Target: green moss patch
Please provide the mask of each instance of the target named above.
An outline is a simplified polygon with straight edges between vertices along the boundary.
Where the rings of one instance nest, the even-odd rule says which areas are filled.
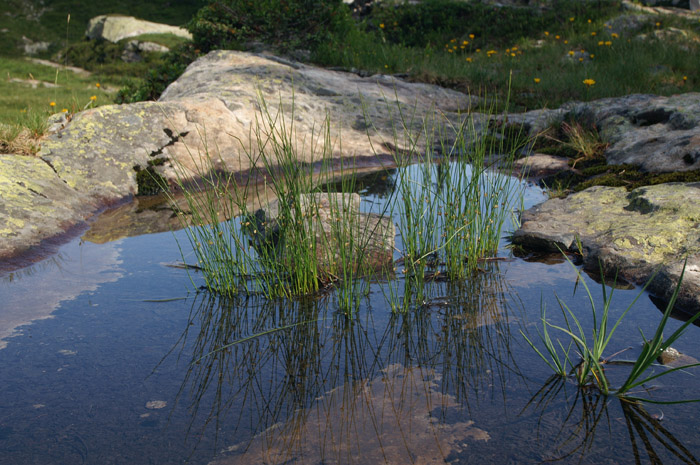
[[[168,184],[166,179],[152,168],[161,164],[166,160],[164,159],[150,160],[148,168],[144,169],[137,165],[133,168],[136,173],[136,180],[138,188],[138,192],[137,195],[144,196],[155,195],[168,190]]]

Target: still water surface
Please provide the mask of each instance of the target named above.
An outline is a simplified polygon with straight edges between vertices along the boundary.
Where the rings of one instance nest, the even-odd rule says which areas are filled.
[[[700,408],[696,404],[636,406],[582,391],[567,383],[547,384],[551,372],[525,343],[520,330],[536,338],[542,302],[553,320],[558,318],[555,291],[584,320],[590,312],[580,287],[574,296],[576,273],[559,259],[550,264],[511,257],[506,248],[500,253],[505,260],[485,265],[482,273],[463,283],[434,282],[407,315],[390,312],[385,282],[374,282],[353,321],[337,313],[333,294],[308,299],[269,301],[253,298],[224,301],[194,290],[203,282],[198,275],[167,266],[182,259],[177,243],[188,243],[183,232],[141,235],[102,244],[74,241],[64,245],[54,257],[0,278],[0,464],[322,464],[561,463],[697,463],[700,455]],[[631,347],[620,359],[639,351],[639,328],[650,334],[662,315],[645,295],[619,329],[608,353]],[[700,397],[697,371],[663,377],[646,396],[660,401]],[[699,328],[692,326],[676,347],[682,352],[700,359]],[[615,290],[613,312],[621,312],[640,290]],[[525,208],[544,199],[539,189],[528,187]],[[368,210],[382,195],[368,188],[364,194]],[[600,285],[585,277],[596,298],[601,299]],[[225,350],[215,350],[234,341],[244,341]]]

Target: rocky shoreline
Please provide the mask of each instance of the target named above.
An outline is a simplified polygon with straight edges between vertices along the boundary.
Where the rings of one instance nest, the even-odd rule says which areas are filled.
[[[323,69],[267,55],[217,50],[197,60],[165,91],[159,101],[101,107],[76,114],[70,121],[55,118],[53,132],[45,140],[37,157],[0,155],[0,259],[8,264],[50,239],[84,226],[100,210],[132,200],[145,186],[139,185],[138,172],[154,173],[170,184],[184,171],[195,179],[202,154],[211,157],[215,168],[235,173],[248,172],[253,168],[256,128],[265,127],[264,115],[284,115],[294,127],[292,141],[299,147],[311,147],[313,137],[329,137],[335,159],[350,157],[371,162],[397,148],[393,129],[402,125],[398,109],[409,110],[420,119],[439,116],[454,122],[476,101],[465,94],[426,84],[408,83],[391,76],[360,77],[354,74]],[[674,183],[640,188],[629,192],[623,187],[593,187],[561,199],[551,199],[525,213],[512,242],[528,250],[583,252],[585,262],[592,266],[600,261],[607,271],[619,270],[621,278],[642,284],[658,269],[651,291],[666,300],[671,294],[686,256],[688,260],[680,303],[688,312],[700,310],[700,183]],[[648,172],[700,170],[700,93],[667,97],[640,95],[569,104],[557,109],[507,115],[508,124],[520,124],[532,135],[573,115],[592,119],[609,145],[604,153],[609,164],[633,164]],[[310,164],[318,160],[312,150],[299,150]],[[476,124],[486,124],[489,117],[477,114]]]

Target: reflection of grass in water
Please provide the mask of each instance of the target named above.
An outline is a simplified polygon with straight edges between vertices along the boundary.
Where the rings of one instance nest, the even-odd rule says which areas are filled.
[[[529,409],[540,412],[537,424],[537,435],[549,449],[547,461],[582,461],[587,453],[592,453],[599,427],[610,433],[610,421],[622,421],[617,415],[622,414],[631,445],[635,463],[642,463],[645,453],[650,463],[663,463],[661,452],[669,454],[677,463],[694,464],[700,463],[688,449],[669,431],[661,423],[662,417],[656,417],[648,413],[643,405],[620,398],[618,402],[612,403],[609,398],[597,391],[585,391],[569,384],[567,380],[555,375],[551,377],[531,399],[521,413]],[[550,439],[541,436],[546,434],[545,416],[557,408],[566,408],[566,415]],[[623,444],[617,444],[617,450]],[[558,406],[563,401],[566,405]],[[574,387],[573,396],[570,391]]]
[[[537,331],[545,348],[541,350],[521,331],[522,335],[530,346],[558,376],[564,379],[571,377],[581,389],[596,388],[602,395],[612,395],[631,401],[640,401],[660,403],[671,403],[694,402],[699,400],[682,400],[662,402],[636,397],[635,388],[643,389],[645,384],[676,371],[700,365],[696,363],[664,370],[655,374],[647,374],[650,368],[657,365],[656,361],[667,348],[671,346],[700,315],[700,311],[685,322],[669,336],[664,337],[664,331],[681,288],[685,266],[653,337],[649,339],[642,333],[643,348],[641,354],[631,363],[632,367],[625,381],[617,388],[611,387],[605,368],[617,354],[604,357],[604,353],[616,330],[627,314],[655,277],[651,277],[642,290],[613,323],[610,316],[614,286],[608,291],[605,282],[603,270],[601,264],[602,310],[596,303],[586,281],[569,258],[565,257],[569,264],[577,272],[577,283],[583,286],[591,311],[592,329],[590,333],[585,330],[580,317],[575,314],[563,300],[556,296],[565,322],[561,325],[555,325],[546,319],[544,304],[542,307],[542,332]],[[565,343],[556,338],[556,344],[549,333],[549,328],[556,329],[564,336]],[[570,352],[574,347],[577,357]]]
[[[309,422],[317,421],[316,416],[323,413],[333,429],[340,424],[348,441],[357,440],[350,426],[357,420],[381,415],[381,409],[391,407],[380,402],[381,396],[365,397],[359,394],[369,384],[392,393],[392,402],[402,406],[401,395],[410,396],[411,392],[433,392],[434,399],[424,398],[426,405],[414,405],[412,410],[430,412],[430,423],[422,416],[415,421],[423,428],[435,428],[435,435],[440,436],[441,422],[449,409],[463,409],[465,403],[491,391],[485,386],[494,385],[495,377],[504,378],[503,364],[512,360],[509,345],[507,292],[499,273],[486,273],[473,285],[454,289],[451,284],[431,283],[425,308],[416,312],[393,314],[384,327],[372,320],[373,310],[352,319],[332,313],[331,299],[284,299],[270,300],[260,297],[220,299],[204,293],[193,303],[190,325],[180,341],[181,357],[192,348],[192,360],[178,396],[181,402],[187,398],[192,416],[190,430],[201,438],[209,427],[223,432],[232,421],[235,427],[274,435],[281,434],[298,447],[304,447]],[[414,386],[404,392],[398,388],[401,372],[385,371],[396,365],[410,374]],[[377,380],[388,376],[390,380],[375,384]],[[471,432],[470,424],[458,427]],[[276,431],[267,429],[281,422]],[[394,435],[399,429],[382,433]],[[363,309],[370,304],[365,299]]]

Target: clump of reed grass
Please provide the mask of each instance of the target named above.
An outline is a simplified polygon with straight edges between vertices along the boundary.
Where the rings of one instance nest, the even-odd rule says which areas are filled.
[[[451,280],[464,279],[477,270],[479,262],[496,254],[504,225],[508,218],[519,192],[510,173],[522,144],[509,144],[503,134],[494,137],[489,125],[477,121],[476,116],[469,113],[458,127],[450,126],[449,122],[424,124],[425,153],[419,153],[416,143],[407,150],[395,152],[396,163],[400,165],[417,160],[415,165],[403,170],[398,178],[396,198],[398,225],[404,249],[405,271],[414,279],[420,281],[428,268],[434,268],[438,274],[443,273]],[[451,139],[445,133],[445,127],[449,128]]]
[[[376,219],[361,215],[351,196],[344,194],[354,190],[353,169],[341,164],[339,169],[333,158],[329,123],[307,139],[312,142],[306,147],[297,147],[293,114],[286,118],[282,111],[274,112],[260,99],[261,116],[252,132],[252,146],[244,149],[254,168],[244,183],[237,182],[232,175],[217,169],[211,153],[191,154],[197,184],[187,182],[183,166],[177,183],[184,196],[189,215],[180,212],[180,217],[187,228],[187,235],[205,279],[205,286],[213,292],[230,297],[240,294],[261,294],[267,298],[290,297],[315,294],[334,284],[337,289],[338,306],[344,313],[351,314],[369,285],[363,279],[371,267],[370,243],[373,233],[385,234]],[[270,190],[274,199],[274,219],[254,207],[260,204],[257,189]],[[339,177],[341,192],[337,194],[321,192],[321,188]],[[301,150],[309,150],[302,159],[299,155]],[[256,183],[255,176],[263,181]]]
[[[565,256],[567,261],[577,273],[577,282],[582,284],[590,304],[593,327],[590,335],[584,330],[580,320],[564,301],[556,296],[564,319],[564,325],[556,325],[547,320],[545,306],[541,304],[542,333],[538,330],[539,337],[544,345],[544,350],[540,350],[531,339],[521,332],[527,343],[560,378],[573,378],[579,387],[594,387],[604,395],[612,395],[629,400],[655,402],[632,395],[632,389],[642,386],[655,379],[673,372],[700,365],[696,363],[664,370],[655,374],[647,374],[664,350],[671,346],[700,315],[700,311],[685,322],[668,337],[664,337],[664,331],[678,296],[682,283],[685,265],[673,294],[666,307],[653,337],[648,341],[642,332],[644,345],[641,354],[631,363],[632,368],[624,382],[618,387],[611,387],[605,367],[616,354],[605,357],[604,353],[616,330],[630,310],[654,278],[650,279],[640,292],[613,323],[610,319],[610,312],[614,287],[608,292],[604,279],[602,279],[603,300],[601,309],[597,308],[592,294],[585,280],[572,262]],[[565,343],[558,339],[554,342],[548,328],[558,330],[564,337]],[[695,401],[682,400],[662,403],[675,403]],[[605,277],[601,266],[601,278]]]
[[[464,279],[477,270],[480,260],[496,254],[503,225],[508,218],[517,192],[509,175],[494,171],[497,167],[510,174],[517,144],[506,150],[502,138],[485,137],[489,130],[488,125],[479,125],[468,115],[459,127],[447,126],[446,122],[422,124],[422,145],[404,122],[403,133],[409,149],[395,151],[395,163],[400,166],[393,191],[380,213],[359,215],[359,205],[346,193],[355,191],[354,163],[334,159],[328,121],[319,132],[310,135],[309,147],[295,147],[294,114],[287,119],[281,111],[274,112],[260,99],[261,117],[253,131],[252,147],[247,149],[247,155],[263,183],[276,199],[274,221],[251,207],[257,187],[250,176],[242,186],[230,175],[216,169],[210,154],[192,155],[198,182],[197,188],[188,187],[184,177],[178,182],[191,215],[179,215],[189,227],[187,234],[205,278],[206,288],[229,297],[243,293],[259,293],[271,298],[315,294],[333,285],[340,310],[347,314],[353,313],[368,290],[367,275],[377,271],[376,242],[380,243],[385,251],[389,238],[393,243],[393,226],[390,231],[380,217],[390,215],[396,220],[402,248],[398,274],[407,276],[412,291],[404,294],[402,305],[397,292],[390,291],[395,311],[409,308],[411,301],[422,301],[424,282],[441,274],[452,280]],[[321,193],[322,187],[331,185],[340,190],[339,194]],[[309,150],[302,163],[298,150]]]

